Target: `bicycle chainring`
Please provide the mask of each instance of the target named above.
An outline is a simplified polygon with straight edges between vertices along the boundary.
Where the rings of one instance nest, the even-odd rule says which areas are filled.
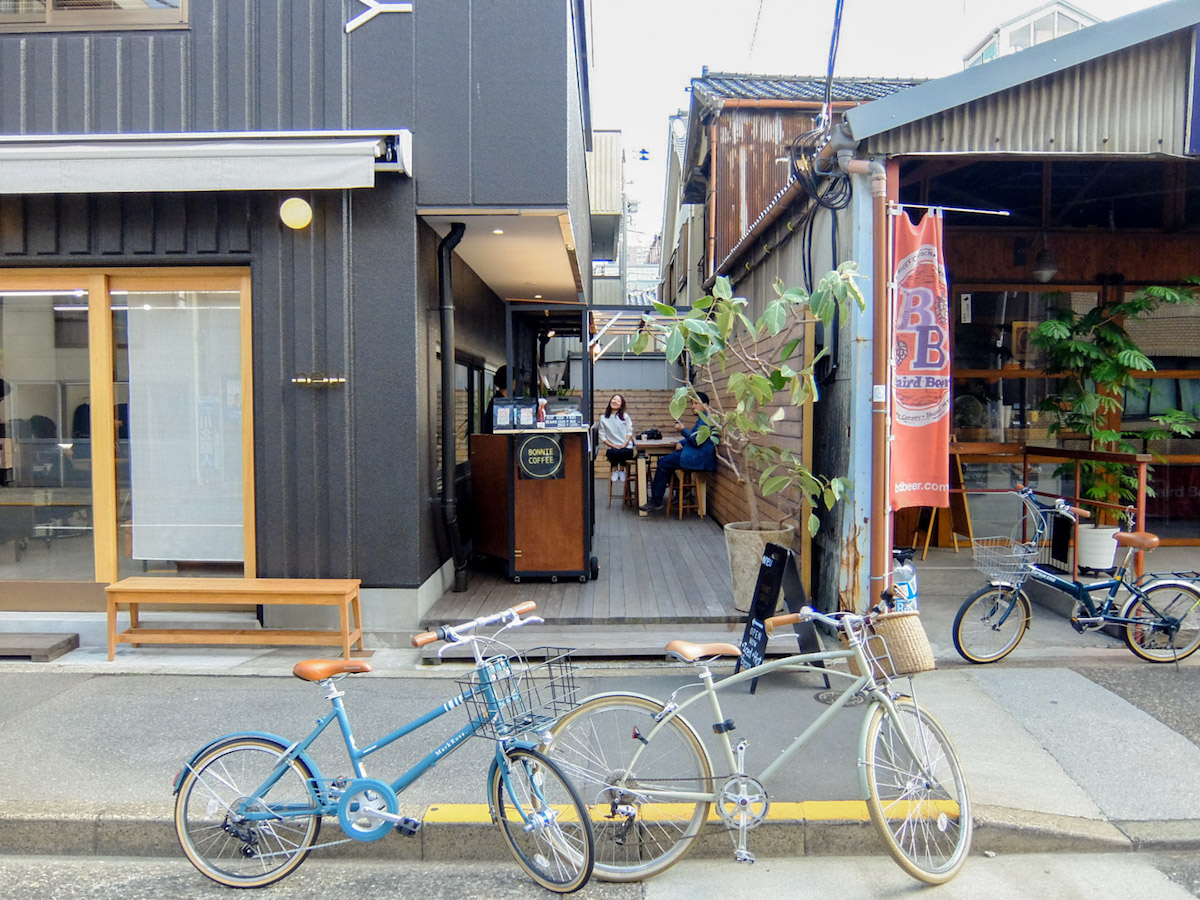
[[[719,816],[728,828],[755,828],[765,819],[770,805],[766,789],[757,779],[738,775],[729,779],[722,787],[717,804]]]

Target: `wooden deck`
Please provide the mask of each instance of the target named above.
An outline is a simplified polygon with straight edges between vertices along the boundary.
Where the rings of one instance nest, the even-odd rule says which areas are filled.
[[[733,609],[731,580],[722,530],[711,518],[665,516],[661,511],[642,518],[634,509],[606,505],[606,484],[597,479],[596,527],[592,546],[600,567],[598,580],[581,583],[576,579],[563,579],[554,585],[547,579],[525,580],[516,585],[497,574],[472,569],[468,591],[444,594],[420,621],[423,629],[466,620],[529,600],[535,601],[546,625],[526,631],[537,643],[575,646],[597,656],[662,655],[662,648],[673,636],[697,640],[739,640],[744,616]]]

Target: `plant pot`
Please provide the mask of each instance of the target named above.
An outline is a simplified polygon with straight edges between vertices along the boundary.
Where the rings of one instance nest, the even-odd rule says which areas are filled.
[[[748,613],[753,598],[765,546],[768,542],[791,548],[795,526],[767,523],[756,529],[748,522],[734,522],[723,526],[730,565],[735,610]]]
[[[1081,525],[1077,532],[1076,555],[1077,567],[1095,570],[1105,570],[1113,568],[1117,547],[1115,536],[1118,530],[1117,526]]]

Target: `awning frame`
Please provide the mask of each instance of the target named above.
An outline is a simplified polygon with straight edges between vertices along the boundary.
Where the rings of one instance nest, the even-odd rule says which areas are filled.
[[[412,133],[405,128],[386,131],[323,131],[25,135],[0,135],[0,194],[306,190],[340,189],[374,187],[378,171],[412,175]]]

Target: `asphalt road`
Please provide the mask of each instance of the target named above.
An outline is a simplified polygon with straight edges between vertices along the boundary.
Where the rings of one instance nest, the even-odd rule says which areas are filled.
[[[1123,900],[1135,896],[1155,900],[1186,900],[1200,896],[1200,865],[1193,854],[1126,854],[1108,855],[1062,854],[971,858],[953,881],[936,889],[937,900],[1016,900],[1023,897],[1039,900]],[[582,900],[691,900],[718,896],[878,898],[908,898],[923,889],[884,857],[812,857],[788,860],[770,859],[747,866],[728,861],[685,861],[673,869],[642,884],[616,885],[593,881],[574,896]],[[511,864],[312,861],[284,880],[253,895],[279,900],[348,896],[418,897],[422,900],[545,900],[553,895],[534,885]],[[210,882],[181,860],[0,856],[0,900],[158,900],[165,897],[228,900],[235,892]]]
[[[1171,664],[1153,665],[1143,663],[1136,666],[1104,667],[1094,666],[1071,666],[1080,674],[1121,697],[1187,738],[1200,747],[1200,668],[1185,665],[1178,668]]]

